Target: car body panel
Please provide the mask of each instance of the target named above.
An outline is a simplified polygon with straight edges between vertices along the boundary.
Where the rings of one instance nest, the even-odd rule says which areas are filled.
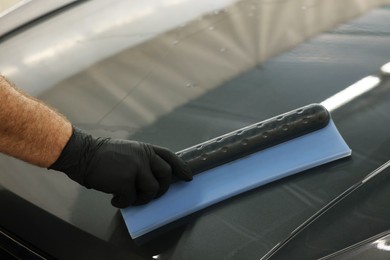
[[[128,33],[129,28],[153,28],[153,24],[164,21],[164,17],[150,16],[146,11],[132,23],[117,27],[109,12],[97,4],[89,22],[104,16],[102,26],[111,22],[111,27],[103,32],[92,34],[93,23],[88,24],[88,4],[75,7],[80,13],[62,13],[0,43],[0,71],[8,67],[8,77],[21,87],[55,107],[64,114],[77,126],[95,135],[138,140],[164,146],[177,151],[248,125],[308,104],[322,101],[368,75],[378,73],[381,66],[390,60],[390,38],[387,25],[390,9],[384,6],[368,13],[369,8],[380,5],[363,1],[323,2],[295,1],[241,1],[223,8],[206,5],[198,18],[183,19],[152,33]],[[46,246],[36,238],[40,226],[28,215],[36,206],[42,216],[49,215],[78,232],[89,235],[103,243],[112,244],[128,253],[146,257],[157,255],[162,259],[259,259],[310,217],[345,190],[388,160],[389,94],[387,80],[383,78],[379,87],[331,113],[339,130],[353,151],[352,158],[331,163],[273,183],[220,203],[195,215],[167,231],[140,245],[130,238],[119,212],[110,205],[110,195],[83,188],[62,174],[35,167],[5,156],[0,156],[0,178],[3,189],[26,200],[30,206],[23,206],[24,210],[10,207],[0,224],[47,252],[56,252]],[[364,16],[334,29],[338,24],[366,12]],[[72,32],[86,33],[86,39],[72,38]],[[118,5],[112,14],[125,14]],[[158,5],[170,3],[173,7],[175,1],[164,1]],[[329,20],[320,18],[334,12]],[[49,30],[62,32],[50,36]],[[12,198],[3,203],[13,205]],[[341,14],[333,10],[348,10]],[[146,8],[151,2],[141,4]],[[23,48],[31,40],[30,46]]]

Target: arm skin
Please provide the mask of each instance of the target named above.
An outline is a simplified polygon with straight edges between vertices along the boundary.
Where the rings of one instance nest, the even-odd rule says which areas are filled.
[[[72,134],[72,125],[66,118],[51,108],[41,102],[17,89],[8,81],[4,77],[0,75],[0,152],[22,160],[35,165],[46,168],[55,162]]]

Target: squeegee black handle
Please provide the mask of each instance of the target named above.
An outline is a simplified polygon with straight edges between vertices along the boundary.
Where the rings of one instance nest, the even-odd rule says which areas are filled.
[[[306,134],[320,129],[326,126],[330,120],[330,114],[324,107],[318,104],[313,104],[300,108],[272,118],[215,138],[184,150],[177,153],[178,156],[188,163],[194,174],[196,174],[259,151]]]

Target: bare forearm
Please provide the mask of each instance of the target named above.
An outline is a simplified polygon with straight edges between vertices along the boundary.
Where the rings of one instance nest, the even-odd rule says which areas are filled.
[[[69,121],[61,115],[41,102],[16,89],[4,78],[0,75],[0,152],[4,153],[41,167],[49,167],[58,157],[72,134],[72,127]]]

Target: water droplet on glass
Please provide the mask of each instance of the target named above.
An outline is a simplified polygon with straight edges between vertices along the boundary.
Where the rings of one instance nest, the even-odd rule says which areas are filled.
[[[197,85],[194,83],[188,83],[187,82],[186,87],[191,88],[195,88]]]

